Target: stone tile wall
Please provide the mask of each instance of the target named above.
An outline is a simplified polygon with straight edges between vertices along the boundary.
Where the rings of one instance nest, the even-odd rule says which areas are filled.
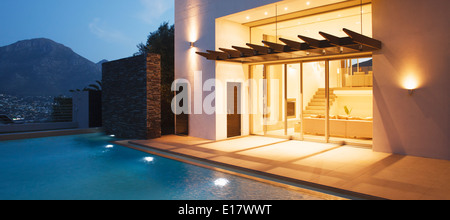
[[[103,127],[106,133],[115,135],[119,138],[136,139],[149,139],[161,137],[161,74],[160,55],[154,54],[149,54],[108,62],[103,64],[103,77],[102,86],[103,92],[102,97]]]

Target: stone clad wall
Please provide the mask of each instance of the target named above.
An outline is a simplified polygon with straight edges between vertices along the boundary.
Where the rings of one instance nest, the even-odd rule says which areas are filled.
[[[160,55],[156,54],[148,54],[147,57],[147,138],[148,139],[161,137],[161,60]]]
[[[160,55],[154,54],[149,54],[108,62],[103,64],[103,92],[102,99],[103,121],[103,128],[107,134],[113,134],[120,138],[135,139],[146,139],[157,138],[161,136],[161,78]]]

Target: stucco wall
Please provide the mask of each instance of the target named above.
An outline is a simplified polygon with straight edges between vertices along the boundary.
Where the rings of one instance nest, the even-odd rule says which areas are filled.
[[[212,93],[210,92],[199,92],[197,88],[202,88],[202,84],[207,80],[216,78],[216,62],[207,60],[195,53],[197,51],[204,51],[216,48],[216,19],[228,15],[253,8],[272,3],[277,2],[277,0],[233,0],[221,1],[199,0],[175,0],[175,79],[187,79],[191,84],[192,88],[191,101],[192,113],[189,117],[189,135],[191,136],[215,140],[223,138],[223,129],[226,129],[226,124],[217,124],[217,117],[219,117],[219,121],[223,121],[223,115],[211,114],[203,114],[201,107],[202,102],[198,102],[197,109],[194,104],[196,99],[203,99]],[[216,93],[216,102],[222,102],[227,97],[219,97]],[[194,79],[195,71],[203,71],[200,78],[197,74],[196,81]],[[189,42],[195,42],[195,48],[190,48]],[[223,128],[218,130],[217,127]]]
[[[374,150],[378,151],[444,159],[450,160],[450,121],[449,117],[450,99],[450,77],[449,48],[450,31],[449,27],[450,15],[448,11],[450,7],[450,0],[440,0],[426,1],[420,0],[373,0],[373,28],[374,38],[383,42],[383,49],[373,54],[374,82]],[[403,85],[407,80],[417,82],[417,89],[411,97]]]

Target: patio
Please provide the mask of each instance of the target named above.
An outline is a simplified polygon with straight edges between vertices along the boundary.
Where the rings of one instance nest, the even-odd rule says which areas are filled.
[[[289,140],[258,136],[250,136],[219,141],[213,141],[191,137],[169,135],[158,139],[129,141],[130,144],[138,145],[151,151],[156,150],[182,156],[201,161],[245,171],[290,182],[297,183],[337,193],[348,194],[355,197],[370,199],[417,200],[446,200],[450,198],[450,161],[373,152],[371,149],[351,146],[343,146],[335,144],[315,143]]]

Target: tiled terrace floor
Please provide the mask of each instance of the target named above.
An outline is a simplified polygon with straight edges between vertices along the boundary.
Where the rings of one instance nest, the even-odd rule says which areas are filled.
[[[266,173],[270,176],[283,178],[289,180],[310,183],[316,186],[339,191],[368,195],[381,198],[398,200],[437,199],[450,199],[450,161],[374,152],[370,149],[350,146],[342,146],[334,144],[330,144],[293,141],[268,137],[252,136],[216,142],[192,137],[185,137],[172,135],[152,140],[144,140],[130,141],[130,143],[175,154],[182,155],[218,164],[240,168],[257,173]]]

